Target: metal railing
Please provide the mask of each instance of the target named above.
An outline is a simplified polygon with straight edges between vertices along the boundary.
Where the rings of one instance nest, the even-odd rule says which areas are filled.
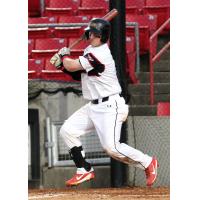
[[[60,137],[59,132],[61,126],[62,126],[63,122],[51,122],[50,118],[48,117],[47,116],[46,123],[46,135],[47,140],[45,143],[45,148],[47,149],[48,165],[49,168],[56,166],[74,166],[74,162],[72,160],[69,155],[69,149],[64,142],[64,140]],[[104,151],[101,145],[98,137],[96,133],[95,132],[80,137],[81,142],[84,149],[85,150],[86,158],[91,164],[96,165],[109,165],[110,163],[110,158]]]
[[[128,22],[127,21],[126,26],[133,26],[134,28],[135,33],[135,37],[136,53],[136,71],[137,73],[140,72],[140,50],[139,46],[140,48],[139,37],[139,26],[137,22]]]
[[[149,62],[150,64],[150,104],[153,105],[154,103],[154,64],[161,56],[169,47],[170,45],[170,41],[165,45],[164,46],[159,52],[154,55],[153,54],[153,40],[165,27],[166,29],[166,27],[170,22],[170,18],[164,22],[157,31],[155,31],[152,35],[149,40],[150,48]]]

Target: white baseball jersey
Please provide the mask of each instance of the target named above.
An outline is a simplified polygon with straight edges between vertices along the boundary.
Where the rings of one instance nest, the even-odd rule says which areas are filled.
[[[85,49],[83,56],[79,56],[79,60],[82,66],[86,71],[88,73],[83,73],[81,74],[81,78],[83,97],[86,99],[91,100],[98,99],[116,94],[122,93],[121,92],[121,87],[118,80],[116,73],[115,63],[112,56],[109,48],[108,47],[107,43],[97,47],[94,47],[90,45]]]

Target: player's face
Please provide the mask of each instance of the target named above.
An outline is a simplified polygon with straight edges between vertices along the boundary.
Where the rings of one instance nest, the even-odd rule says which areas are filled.
[[[91,31],[89,34],[89,39],[91,40],[95,38],[95,36]]]
[[[90,32],[89,35],[89,41],[92,46],[97,46],[101,45],[100,37],[97,37],[94,33]]]

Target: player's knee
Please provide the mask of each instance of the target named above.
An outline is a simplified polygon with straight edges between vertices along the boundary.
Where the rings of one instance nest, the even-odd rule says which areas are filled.
[[[60,129],[59,134],[61,137],[64,137],[67,133],[65,129],[64,130],[63,125]]]
[[[110,143],[103,146],[103,147],[106,153],[111,156],[116,154],[117,152],[117,150],[114,144]]]
[[[70,130],[70,126],[67,120],[65,122],[61,127],[59,133],[61,137],[68,137],[66,136],[70,135],[70,131],[68,130]]]

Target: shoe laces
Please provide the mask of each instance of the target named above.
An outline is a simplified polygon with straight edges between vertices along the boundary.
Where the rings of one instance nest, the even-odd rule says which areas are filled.
[[[92,167],[90,171],[87,171],[83,168],[77,168],[77,172],[75,173],[80,174],[84,174],[94,171]]]

